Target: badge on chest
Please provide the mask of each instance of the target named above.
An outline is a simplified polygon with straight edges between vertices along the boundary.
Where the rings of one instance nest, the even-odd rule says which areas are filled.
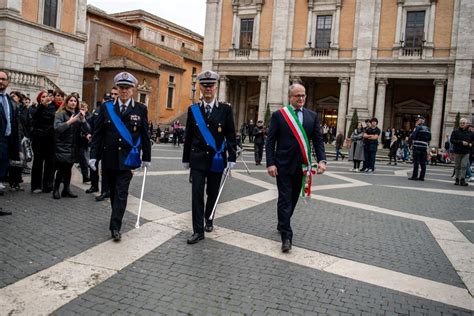
[[[141,125],[141,117],[138,115],[130,115],[130,123],[132,126],[133,131],[135,132],[137,131],[137,127]]]
[[[218,127],[217,131],[220,133],[222,133],[222,128],[221,123],[218,123]]]

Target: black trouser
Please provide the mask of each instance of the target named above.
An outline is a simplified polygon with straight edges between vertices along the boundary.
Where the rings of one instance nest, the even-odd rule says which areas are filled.
[[[110,188],[110,196],[112,211],[109,227],[111,231],[115,230],[120,231],[122,225],[122,221],[127,205],[128,193],[130,182],[133,176],[132,172],[129,170],[125,170],[103,169],[103,173],[107,174],[108,179]]]
[[[58,161],[56,161],[56,176],[54,182],[54,190],[59,190],[60,185],[61,181],[64,185],[63,189],[67,191],[70,185],[72,169],[73,163],[64,162]]]
[[[278,223],[278,228],[281,234],[282,241],[289,239],[292,242],[293,233],[291,227],[291,218],[298,201],[301,192],[302,172],[297,172],[294,174],[277,175],[278,201],[277,205]]]
[[[363,163],[362,170],[369,169],[369,160],[368,162],[369,154],[369,146],[365,143],[363,143],[364,160]]]
[[[361,161],[359,160],[355,160],[354,158],[353,163],[353,167],[354,169],[358,169],[360,166]]]
[[[47,137],[41,137],[35,138],[32,144],[32,148],[34,156],[31,174],[31,190],[41,189],[44,191],[50,191],[52,190],[54,175],[54,163],[55,159],[54,154],[54,142],[53,138]]]
[[[216,201],[222,176],[222,173],[217,173],[206,171],[191,169],[192,185],[192,211],[193,233],[204,234],[204,218],[209,219]],[[206,191],[207,199],[204,213],[204,188],[206,185]]]
[[[254,149],[255,161],[256,163],[260,163],[262,159],[263,153],[264,144],[263,143],[259,144],[258,143],[254,143]]]
[[[375,166],[376,156],[377,150],[368,150],[367,153],[367,168],[373,171],[375,170]]]
[[[412,178],[418,178],[418,170],[420,165],[421,167],[421,171],[419,175],[419,179],[424,179],[426,171],[427,157],[427,153],[426,149],[418,149],[414,147],[413,152],[413,169]]]

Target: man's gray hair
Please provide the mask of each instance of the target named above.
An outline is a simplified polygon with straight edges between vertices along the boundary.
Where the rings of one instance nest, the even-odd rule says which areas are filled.
[[[297,87],[295,86],[300,86],[304,88],[304,86],[302,84],[298,83],[294,83],[290,85],[288,89],[288,97],[291,96],[292,91]]]

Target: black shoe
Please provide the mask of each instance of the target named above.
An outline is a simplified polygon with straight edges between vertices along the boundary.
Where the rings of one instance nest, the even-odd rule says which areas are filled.
[[[12,215],[12,212],[8,211],[6,211],[0,210],[0,216],[3,216]]]
[[[188,240],[187,238],[187,243],[190,244],[195,244],[199,242],[199,241],[204,239],[204,234],[193,233],[193,234]]]
[[[460,184],[459,179],[460,178],[456,178],[455,181],[456,182],[453,184],[458,185]]]
[[[424,178],[419,178],[416,180],[420,181],[424,181]]]
[[[94,186],[91,186],[90,188],[85,191],[85,193],[89,194],[90,193],[98,192],[99,191],[98,187]]]
[[[108,193],[102,193],[102,194],[96,197],[95,200],[98,201],[103,201],[107,198],[110,198],[110,194]]]
[[[79,196],[71,192],[69,188],[66,189],[64,189],[61,194],[61,198],[62,197],[77,198]]]
[[[90,182],[92,180],[88,177],[84,178],[83,179],[83,183],[85,184]]]
[[[417,180],[419,179],[415,177],[412,177],[408,178],[408,180]]]
[[[59,191],[60,190],[54,190],[53,193],[53,198],[56,199],[60,199],[61,197]]]
[[[286,253],[290,251],[292,247],[292,245],[291,241],[287,239],[282,242],[282,246],[281,248],[283,253]]]
[[[121,235],[119,231],[117,230],[112,230],[111,233],[112,237],[115,242],[117,242],[121,240]]]
[[[205,229],[206,232],[212,232],[213,230],[213,221],[211,220],[206,220]]]
[[[42,192],[45,193],[51,193],[53,190],[49,188],[45,189],[43,189]]]
[[[463,177],[460,181],[460,185],[463,186],[468,186],[468,182],[467,184],[465,180]]]

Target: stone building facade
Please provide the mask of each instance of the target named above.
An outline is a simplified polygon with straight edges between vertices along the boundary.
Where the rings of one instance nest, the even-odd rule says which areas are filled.
[[[99,102],[105,92],[110,90],[113,85],[113,77],[120,71],[129,71],[140,81],[134,97],[149,106],[149,118],[153,123],[166,124],[180,117],[183,113],[187,113],[187,107],[191,104],[193,96],[192,85],[193,74],[198,74],[201,70],[203,43],[202,36],[180,26],[141,10],[109,14],[92,6],[88,6],[87,13],[87,24],[88,40],[86,46],[86,58],[84,76],[84,98],[89,104],[93,104],[96,79],[98,87],[97,91]],[[94,70],[94,63],[100,63],[100,69],[97,74]],[[196,91],[195,95],[197,100],[200,91]]]
[[[0,68],[9,72],[11,78],[9,89],[21,91],[34,99],[39,89],[53,89],[59,87],[66,93],[75,92],[82,94],[82,86],[85,44],[86,40],[86,0],[5,0],[0,2]]]
[[[471,120],[474,97],[473,60],[474,45],[472,17],[474,10],[474,2],[469,0],[221,0],[207,0],[206,23],[203,62],[203,68],[212,68],[221,74],[219,97],[233,103],[237,124],[263,118],[267,106],[273,111],[288,102],[287,89],[291,82],[301,82],[306,86],[308,107],[318,112],[322,121],[347,131],[353,113],[356,109],[360,120],[374,116],[378,118],[380,127],[385,129],[392,127],[407,130],[413,127],[415,115],[421,114],[425,116],[433,134],[432,144],[440,145],[444,134],[451,132],[457,111]]]

